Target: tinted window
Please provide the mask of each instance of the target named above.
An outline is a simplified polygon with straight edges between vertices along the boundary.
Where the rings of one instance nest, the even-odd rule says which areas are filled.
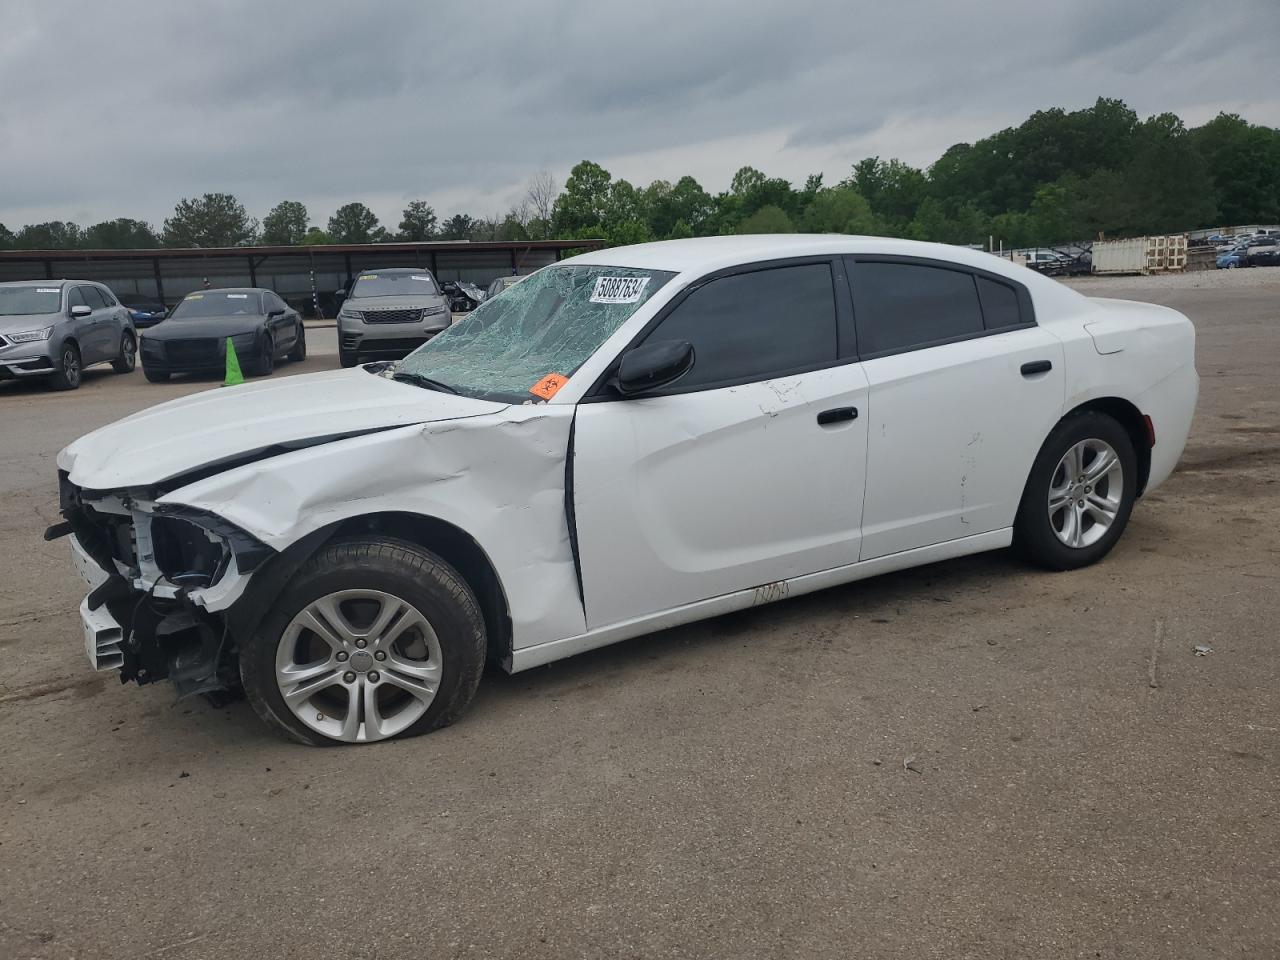
[[[771,269],[716,279],[691,293],[647,339],[686,340],[695,347],[695,366],[678,384],[679,388],[764,380],[794,370],[834,363],[837,357],[835,304],[830,269],[825,263]]]
[[[113,293],[107,288],[95,288],[104,300],[107,306],[112,307],[117,306],[118,302]]]
[[[985,326],[988,330],[1018,325],[1021,321],[1020,309],[1016,292],[1011,286],[978,276],[977,282]]]
[[[855,304],[855,321],[860,355],[867,356],[908,349],[944,340],[981,333],[984,328],[974,277],[966,272],[907,263],[857,262],[852,279]]]
[[[73,287],[68,298],[68,306],[70,307],[87,305],[81,287]]]
[[[97,288],[91,286],[79,287],[83,295],[86,303],[93,309],[97,310],[106,307],[107,305],[101,293]]]

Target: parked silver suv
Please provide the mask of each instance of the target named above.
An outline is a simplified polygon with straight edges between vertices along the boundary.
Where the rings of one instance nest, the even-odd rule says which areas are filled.
[[[342,367],[354,367],[362,357],[398,360],[451,325],[451,315],[448,303],[434,277],[428,270],[416,268],[369,269],[359,274],[350,291],[339,291],[338,296],[342,303],[338,317],[339,356]]]
[[[30,377],[47,377],[53,389],[70,390],[79,387],[84,367],[109,361],[118,374],[134,370],[137,354],[137,335],[128,309],[121,305],[109,288],[91,281],[51,280],[0,283],[0,380]]]

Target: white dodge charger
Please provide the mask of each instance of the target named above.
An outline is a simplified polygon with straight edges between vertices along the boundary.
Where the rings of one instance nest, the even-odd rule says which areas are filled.
[[[61,521],[46,536],[69,535],[75,563],[90,588],[80,610],[91,663],[143,684],[168,678],[181,694],[245,695],[266,723],[303,743],[364,742],[429,731],[458,718],[474,694],[487,658],[515,671],[686,622],[895,570],[1014,544],[1030,561],[1060,571],[1099,561],[1117,542],[1137,498],[1169,477],[1184,446],[1197,398],[1193,326],[1181,313],[1148,304],[1088,298],[1018,265],[962,248],[877,238],[830,236],[745,236],[663,242],[590,253],[544,268],[401,361],[206,392],[155,407],[82,437],[59,454]]]

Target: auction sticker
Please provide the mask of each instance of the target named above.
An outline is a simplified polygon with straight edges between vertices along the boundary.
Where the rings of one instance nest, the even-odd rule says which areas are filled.
[[[37,293],[59,293],[61,292],[59,288],[37,288]]]
[[[567,377],[557,373],[547,375],[537,382],[528,392],[545,400],[550,400],[567,381]]]
[[[190,300],[196,300],[203,299],[203,294],[196,293],[188,295],[185,299]]]
[[[249,294],[238,294],[230,293],[225,295],[227,299],[248,299]]]
[[[650,277],[616,277],[602,276],[598,278],[589,302],[595,303],[618,304],[636,303],[640,300]]]

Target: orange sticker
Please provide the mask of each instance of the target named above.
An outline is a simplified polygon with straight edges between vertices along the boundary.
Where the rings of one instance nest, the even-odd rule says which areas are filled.
[[[536,383],[528,392],[545,400],[550,400],[567,381],[567,377],[557,373],[547,375]]]

